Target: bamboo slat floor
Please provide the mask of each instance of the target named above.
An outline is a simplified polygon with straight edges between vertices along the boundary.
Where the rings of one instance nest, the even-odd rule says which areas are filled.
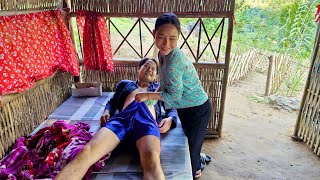
[[[83,122],[88,124],[91,126],[90,131],[97,132],[100,127],[100,123],[99,119],[104,109],[105,105],[113,94],[114,93],[104,93],[100,97],[86,97],[80,98],[70,97],[54,111],[51,114],[46,121],[36,128],[36,129],[32,134],[36,133],[40,129],[44,127],[49,126],[57,120],[64,120],[69,123],[74,124],[78,122]],[[180,122],[179,122],[176,128],[171,130],[167,133],[161,135],[161,163],[167,179],[186,179],[184,180],[192,179],[190,158],[187,140],[183,132]],[[140,166],[139,157],[134,153],[126,151],[120,148],[112,153],[111,157],[107,162],[105,166],[101,171],[93,173],[92,178],[97,180],[104,179],[142,179],[142,171]]]

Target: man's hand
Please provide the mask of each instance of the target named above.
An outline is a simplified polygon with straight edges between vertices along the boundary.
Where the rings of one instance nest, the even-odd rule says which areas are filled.
[[[173,119],[171,118],[173,117],[169,117],[167,118],[161,119],[163,120],[159,123],[159,127],[160,133],[165,133],[170,130]]]
[[[138,102],[143,102],[147,100],[148,100],[148,94],[143,92],[141,93],[137,93],[135,96],[135,101]]]
[[[110,115],[109,110],[105,110],[100,119],[100,126],[103,127],[104,126],[106,122],[110,120]]]
[[[159,85],[155,92],[161,92],[161,86]]]

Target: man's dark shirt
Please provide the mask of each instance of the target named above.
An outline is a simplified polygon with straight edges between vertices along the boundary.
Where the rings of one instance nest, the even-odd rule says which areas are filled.
[[[123,80],[117,84],[115,93],[114,94],[107,104],[105,109],[108,109],[111,117],[117,112],[115,111],[121,112],[123,109],[124,104],[127,97],[131,92],[138,88],[137,81],[125,80]],[[160,123],[162,119],[169,117],[172,117],[173,119],[171,126],[171,128],[175,128],[177,123],[178,115],[176,109],[169,109],[165,110],[163,101],[159,101],[154,105],[156,113],[157,123]],[[148,91],[154,92],[158,87],[160,83],[153,82],[151,83],[150,83],[148,87]]]

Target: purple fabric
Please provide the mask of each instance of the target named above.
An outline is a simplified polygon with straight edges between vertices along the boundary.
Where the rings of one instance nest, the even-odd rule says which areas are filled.
[[[23,142],[25,140],[23,137],[19,137],[21,138],[18,138],[16,143],[14,146],[14,148],[9,155],[3,158],[0,162],[0,179],[6,178],[11,179],[16,179],[16,177],[12,175],[14,174],[17,174],[20,169],[22,169],[23,165],[25,164],[26,160],[25,156],[27,155],[28,151],[27,147],[25,146]]]
[[[82,149],[87,142],[89,142],[94,133],[88,132],[90,125],[83,123],[79,123],[74,125],[65,123],[64,121],[57,121],[52,126],[43,128],[37,132],[34,136],[26,138],[22,137],[19,137],[11,152],[4,158],[0,162],[0,179],[23,179],[46,178],[52,178],[60,172],[62,168],[76,156]],[[84,179],[89,179],[92,170],[98,171],[101,170],[104,165],[104,161],[110,157],[110,153],[102,158],[89,169]]]

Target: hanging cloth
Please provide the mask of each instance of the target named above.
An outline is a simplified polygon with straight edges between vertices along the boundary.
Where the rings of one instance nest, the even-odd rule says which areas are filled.
[[[315,18],[315,22],[318,22],[320,18],[320,5],[317,5],[317,10],[314,16]]]
[[[62,10],[56,10],[54,11],[47,11],[35,13],[9,16],[0,16],[0,95],[22,92],[32,87],[37,81],[53,75],[58,70],[66,71],[75,76],[79,76],[79,67],[77,55],[71,40],[70,33],[67,28],[62,14]]]
[[[104,71],[113,72],[114,68],[112,51],[110,41],[109,30],[106,24],[106,20],[104,16],[100,13],[81,10],[76,12],[76,16],[79,32],[81,43],[82,43],[84,67],[88,70],[97,70]]]

